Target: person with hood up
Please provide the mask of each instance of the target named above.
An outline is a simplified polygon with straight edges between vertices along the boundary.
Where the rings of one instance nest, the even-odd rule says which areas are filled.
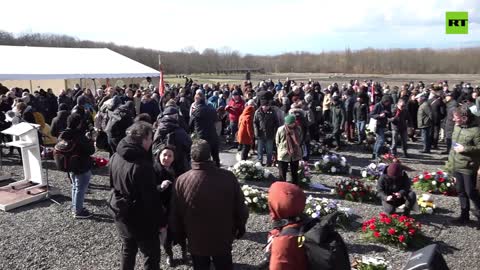
[[[121,140],[117,147],[117,151],[110,160],[109,172],[110,176],[110,185],[112,189],[108,204],[109,204],[110,214],[113,215],[116,227],[122,242],[121,262],[120,269],[133,270],[135,266],[136,256],[139,249],[145,257],[144,268],[150,270],[160,270],[160,246],[159,231],[167,225],[167,218],[163,207],[161,198],[158,193],[152,159],[149,150],[153,142],[152,138],[153,132],[151,124],[139,120],[126,130],[127,136]]]
[[[87,137],[83,129],[83,119],[81,115],[74,113],[67,118],[67,128],[59,135],[59,140],[75,140],[75,148],[72,152],[79,156],[76,163],[76,168],[71,172],[68,173],[72,183],[72,209],[74,218],[81,219],[92,217],[92,213],[83,206],[85,196],[91,177],[92,160],[90,156],[95,152],[94,143],[92,139]]]
[[[285,124],[277,129],[275,140],[277,147],[277,155],[278,165],[280,172],[280,177],[282,181],[287,181],[287,175],[288,167],[290,164],[290,168],[292,177],[292,182],[297,185],[299,180],[298,174],[299,162],[303,155],[302,152],[301,142],[303,136],[300,127],[296,124],[296,120],[294,115],[287,115],[285,118]]]
[[[253,145],[255,139],[253,121],[254,120],[255,108],[252,101],[251,103],[249,100],[248,104],[243,111],[239,118],[239,128],[237,136],[238,143],[241,145],[242,149],[241,156],[241,160],[248,160],[248,153]]]
[[[381,199],[383,208],[385,213],[390,214],[394,213],[396,208],[405,203],[404,215],[409,216],[412,209],[416,202],[416,194],[411,188],[411,181],[407,174],[402,167],[401,163],[395,161],[385,168],[384,172],[377,182],[377,189],[379,198]]]
[[[133,101],[128,101],[127,103],[118,107],[113,113],[110,117],[107,124],[105,132],[107,133],[108,138],[108,142],[111,149],[110,156],[117,151],[116,150],[117,146],[120,141],[126,136],[126,129],[132,125],[135,115],[135,109]]]
[[[308,265],[306,253],[304,248],[298,246],[298,237],[291,235],[280,235],[282,228],[299,228],[302,224],[303,219],[302,214],[305,208],[306,196],[302,189],[290,183],[282,182],[275,182],[269,187],[268,201],[270,216],[274,225],[274,229],[269,232],[267,250],[267,254],[270,254],[269,263],[269,269],[282,270],[306,270]]]
[[[184,128],[182,128],[179,122],[179,111],[174,107],[167,107],[162,114],[162,118],[157,121],[158,125],[154,137],[153,150],[155,155],[160,150],[159,146],[164,145],[171,145],[175,147],[175,153],[173,164],[172,166],[176,175],[180,175],[189,170],[190,168],[190,156],[189,154],[192,143],[191,137],[187,133]]]
[[[63,132],[67,127],[67,119],[70,114],[70,112],[68,108],[68,105],[66,104],[61,103],[58,107],[58,109],[57,116],[53,118],[51,128],[51,136],[58,137],[62,131]]]

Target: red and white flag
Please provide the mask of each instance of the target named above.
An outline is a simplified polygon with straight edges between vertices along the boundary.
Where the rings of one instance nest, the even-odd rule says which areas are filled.
[[[159,82],[159,88],[158,86],[159,95],[162,96],[164,95],[165,91],[164,77],[163,70],[163,65],[161,63],[161,58],[159,54],[159,69],[160,73]]]

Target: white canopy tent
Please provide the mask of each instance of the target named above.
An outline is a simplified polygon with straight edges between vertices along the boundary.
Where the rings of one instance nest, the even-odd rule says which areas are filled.
[[[0,80],[41,80],[64,79],[88,79],[158,77],[160,72],[106,48],[66,48],[44,47],[1,46],[0,46]]]

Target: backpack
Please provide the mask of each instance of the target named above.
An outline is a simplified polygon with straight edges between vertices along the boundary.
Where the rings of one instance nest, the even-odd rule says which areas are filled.
[[[170,145],[172,146],[176,146],[175,141],[175,130],[173,130],[165,135],[161,133],[155,138],[152,146],[152,152],[155,156],[156,155],[162,146]]]
[[[59,139],[55,146],[54,145],[53,155],[57,169],[61,171],[68,172],[74,172],[75,169],[78,168],[80,157],[76,150],[77,143],[74,139],[70,140],[64,139]]]
[[[333,213],[324,217],[308,220],[300,227],[290,227],[282,229],[280,235],[299,236],[299,247],[304,247],[306,253],[308,265],[308,269],[337,270],[350,270],[351,268],[347,248],[345,243],[339,233],[335,231],[335,226],[338,213]]]

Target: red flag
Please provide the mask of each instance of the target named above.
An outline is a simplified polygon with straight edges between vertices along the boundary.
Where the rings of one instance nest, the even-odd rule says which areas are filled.
[[[159,69],[160,73],[159,82],[159,89],[158,87],[159,95],[162,96],[163,96],[165,91],[164,78],[163,71],[163,67],[161,63],[160,54],[159,57]]]

